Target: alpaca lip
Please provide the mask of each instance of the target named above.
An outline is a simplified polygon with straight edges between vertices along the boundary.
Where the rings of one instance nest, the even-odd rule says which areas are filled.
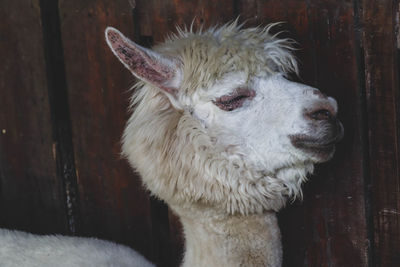
[[[302,136],[291,136],[291,141],[293,146],[302,151],[306,153],[316,160],[316,162],[324,162],[330,159],[335,151],[335,145],[338,141],[339,138],[334,138],[322,141],[317,139],[310,139],[309,135],[308,137]]]
[[[291,142],[295,147],[303,150],[314,152],[318,151],[319,153],[324,152],[328,152],[334,149],[335,145],[343,138],[344,132],[342,124],[339,121],[337,124],[336,135],[332,136],[325,136],[321,138],[317,138],[307,135],[302,134],[290,136]]]
[[[292,140],[292,143],[296,148],[310,150],[320,150],[318,149],[324,150],[333,148],[337,142],[336,143],[336,139],[331,140],[322,142],[319,141],[321,140],[312,140],[308,138],[307,139],[303,139],[298,137],[294,137]]]
[[[300,140],[297,141],[296,144],[298,147],[310,148],[314,148],[316,149],[320,148],[322,149],[326,148],[330,148],[336,144],[341,140],[341,135],[339,134],[333,138],[326,140],[312,140],[308,139]]]

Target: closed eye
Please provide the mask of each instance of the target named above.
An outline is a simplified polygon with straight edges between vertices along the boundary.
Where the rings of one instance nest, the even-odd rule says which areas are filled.
[[[231,94],[222,96],[213,101],[214,104],[221,109],[227,111],[231,111],[243,106],[244,102],[248,99],[252,99],[255,95],[255,91],[247,88],[239,88],[236,90]]]

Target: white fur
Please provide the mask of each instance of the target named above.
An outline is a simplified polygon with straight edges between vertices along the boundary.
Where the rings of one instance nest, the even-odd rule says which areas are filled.
[[[123,62],[131,62],[124,53],[115,49],[122,46],[133,51],[138,48],[119,36],[118,31],[109,28],[105,36],[113,39],[109,45],[116,55],[135,76],[142,80],[135,87],[136,91],[132,99],[133,112],[125,128],[123,139],[123,153],[141,176],[144,184],[151,193],[165,201],[179,215],[184,227],[186,242],[186,250],[183,266],[281,266],[281,253],[280,236],[274,211],[281,209],[290,198],[301,197],[301,186],[307,175],[313,171],[314,164],[329,159],[333,152],[323,158],[298,148],[293,143],[293,136],[302,135],[320,139],[328,129],[319,126],[321,121],[311,123],[306,113],[318,105],[323,106],[335,113],[337,109],[336,102],[331,98],[322,97],[317,89],[284,79],[287,72],[297,72],[297,64],[290,51],[291,40],[281,40],[269,34],[270,27],[242,29],[235,22],[218,28],[196,32],[178,29],[178,35],[172,35],[166,42],[152,48],[153,60],[138,60],[142,64],[129,66]],[[254,97],[250,97],[238,108],[231,111],[223,110],[213,102],[222,97],[231,95],[239,88],[248,88],[254,92]],[[167,77],[160,81],[159,76],[154,81],[143,79],[145,70],[156,74],[159,68],[165,73],[175,73],[175,77]],[[170,64],[162,64],[161,57],[177,63],[176,69],[172,69]],[[143,53],[151,54],[147,48],[132,56],[136,58]],[[173,85],[173,89],[164,90],[159,84]]]
[[[119,245],[114,243],[93,238],[71,237],[56,235],[48,236],[35,235],[23,232],[0,229],[0,266],[3,267],[147,267],[154,266],[143,257],[133,250],[125,246]]]

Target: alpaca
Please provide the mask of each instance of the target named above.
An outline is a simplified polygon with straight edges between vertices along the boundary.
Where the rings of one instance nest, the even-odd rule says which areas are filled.
[[[55,235],[51,236],[39,235],[35,235],[19,231],[0,229],[0,266],[3,267],[96,267],[150,267],[155,265],[150,263],[142,256],[135,251],[127,247],[110,242],[93,238],[73,237]]]
[[[145,186],[153,194],[166,202],[173,211],[179,216],[184,228],[186,248],[182,266],[280,266],[282,261],[280,234],[275,213],[284,206],[286,202],[302,196],[301,185],[312,172],[314,164],[327,161],[333,156],[335,145],[343,136],[343,127],[336,118],[337,104],[333,98],[325,96],[317,89],[289,81],[285,77],[292,72],[297,73],[297,63],[291,52],[290,40],[278,39],[268,33],[271,27],[242,29],[236,22],[213,28],[206,31],[180,30],[166,41],[150,50],[131,42],[117,30],[109,27],[106,31],[107,43],[118,58],[139,80],[132,101],[133,112],[124,131],[122,149],[131,164],[141,175]],[[0,265],[6,267],[61,266],[154,266],[136,252],[124,246],[92,238],[34,235],[22,232],[0,229]]]
[[[314,164],[328,161],[334,153],[336,143],[343,137],[343,128],[337,117],[337,103],[333,98],[325,96],[317,89],[287,80],[288,73],[298,73],[297,63],[291,52],[291,40],[278,38],[270,33],[271,25],[264,28],[244,28],[236,22],[196,32],[192,29],[180,29],[163,43],[149,49],[140,46],[131,41],[115,28],[108,27],[105,33],[107,43],[115,55],[132,74],[138,78],[131,104],[133,112],[125,128],[122,140],[122,152],[132,166],[141,175],[144,186],[155,196],[166,202],[179,217],[183,225],[185,240],[185,252],[182,266],[282,266],[282,253],[280,234],[275,213],[288,201],[302,196],[301,187],[307,176],[313,172]]]

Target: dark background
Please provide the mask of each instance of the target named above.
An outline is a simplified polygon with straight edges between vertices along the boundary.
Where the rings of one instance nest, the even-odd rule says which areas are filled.
[[[194,26],[228,22],[238,16],[250,26],[279,21],[288,22],[275,29],[289,31],[283,35],[294,38],[300,45],[296,53],[301,63],[301,82],[317,87],[338,100],[341,119],[345,127],[345,139],[339,144],[334,160],[317,168],[316,173],[305,186],[303,202],[295,202],[278,214],[284,242],[284,266],[349,266],[400,266],[400,248],[399,105],[399,1],[371,0],[336,1],[330,0],[268,0],[199,0],[137,0],[135,10],[128,0],[0,0],[0,227],[18,229],[43,234],[61,233],[70,235],[93,236],[116,241],[130,246],[161,266],[177,266],[181,258],[182,244],[179,222],[163,204],[152,198],[142,189],[139,178],[120,156],[120,137],[127,117],[128,89],[135,80],[109,50],[104,40],[104,29],[109,25],[116,27],[139,44],[149,46],[160,41],[178,25],[190,24],[194,18]]]

